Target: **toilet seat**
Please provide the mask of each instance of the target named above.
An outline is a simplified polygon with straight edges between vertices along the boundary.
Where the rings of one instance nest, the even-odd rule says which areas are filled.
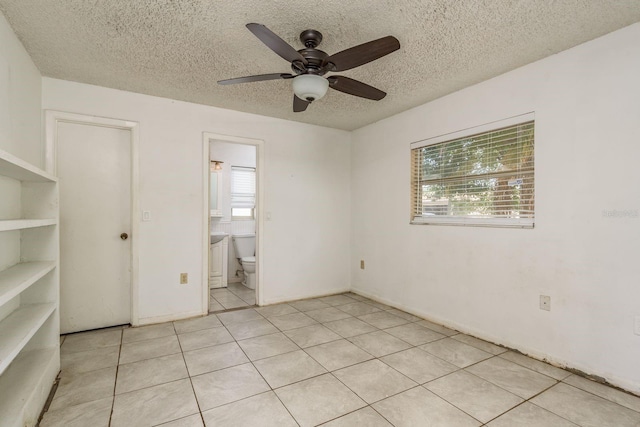
[[[241,258],[241,262],[244,263],[255,263],[255,256],[250,256],[252,257],[245,257]]]

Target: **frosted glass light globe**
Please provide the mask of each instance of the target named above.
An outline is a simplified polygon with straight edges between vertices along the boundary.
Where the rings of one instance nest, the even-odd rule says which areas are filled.
[[[293,80],[293,90],[297,97],[310,102],[322,98],[327,92],[329,84],[328,80],[320,76],[311,74],[303,74],[295,77]]]

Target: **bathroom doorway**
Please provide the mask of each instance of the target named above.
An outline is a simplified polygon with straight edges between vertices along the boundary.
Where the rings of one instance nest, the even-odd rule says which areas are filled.
[[[263,190],[262,180],[263,162],[263,141],[204,132],[203,140],[204,229],[203,244],[203,311],[213,312],[261,304],[261,277],[260,258],[262,246],[261,234],[263,219],[261,206]]]

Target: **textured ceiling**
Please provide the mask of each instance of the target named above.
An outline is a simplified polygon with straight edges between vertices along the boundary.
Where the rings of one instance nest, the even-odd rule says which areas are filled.
[[[86,83],[342,129],[352,130],[600,36],[640,20],[640,0],[335,0],[311,1],[289,0],[253,1],[247,0],[0,0],[0,8],[44,76]],[[302,113],[293,113],[291,80],[282,80],[227,86],[216,85],[217,80],[263,73],[290,72],[289,64],[271,51],[244,27],[249,21],[264,24],[297,49],[303,48],[297,36],[307,28],[320,30],[325,37],[319,48],[330,54],[390,34],[400,39],[401,49],[379,60],[339,74],[360,80],[388,93],[387,98],[377,102],[351,96],[333,90]]]

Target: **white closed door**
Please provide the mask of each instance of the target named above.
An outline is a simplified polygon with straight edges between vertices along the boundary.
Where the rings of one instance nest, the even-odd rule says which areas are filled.
[[[68,333],[130,323],[131,317],[131,242],[131,202],[131,132],[127,130],[84,124],[59,122],[56,155],[60,192],[60,311],[61,333]]]

